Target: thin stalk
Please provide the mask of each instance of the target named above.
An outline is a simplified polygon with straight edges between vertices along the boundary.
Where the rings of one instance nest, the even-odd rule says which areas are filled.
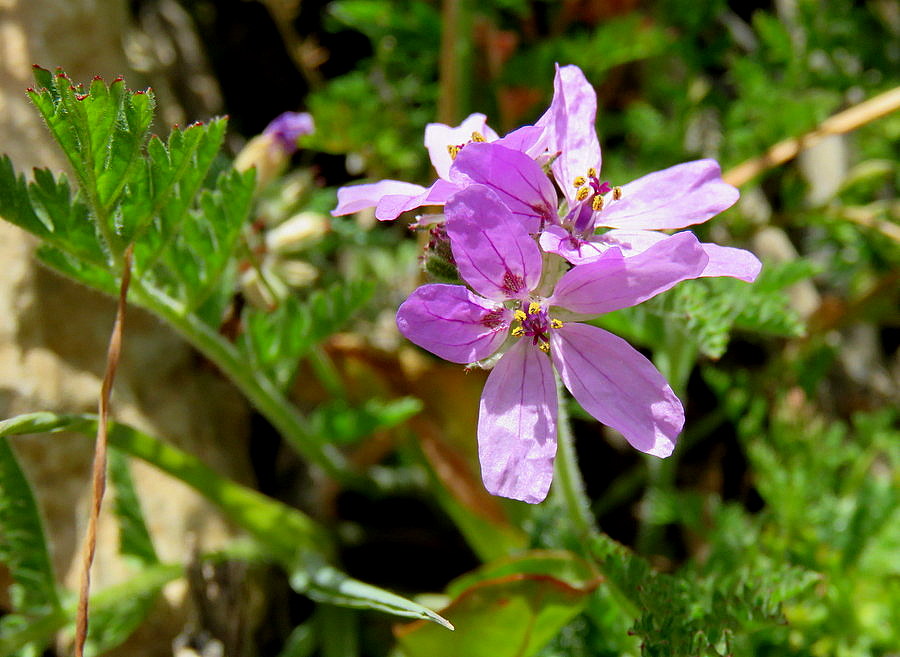
[[[88,628],[90,582],[91,578],[90,574],[96,548],[97,527],[106,485],[109,409],[109,405],[112,387],[120,358],[128,293],[131,276],[131,265],[133,245],[129,245],[123,255],[123,265],[116,317],[107,352],[106,369],[102,383],[99,402],[97,431],[92,472],[92,502],[83,549],[78,603],[76,619],[75,650],[76,657],[83,657]]]
[[[587,496],[582,476],[578,467],[571,424],[565,403],[560,403],[557,417],[558,431],[558,439],[554,478],[554,496],[566,510],[573,527],[582,542],[599,531],[591,511],[590,501]],[[564,399],[564,389],[558,374],[556,378],[559,399]]]
[[[792,159],[802,151],[811,147],[826,137],[846,133],[893,112],[900,108],[900,86],[890,90],[849,108],[826,119],[813,130],[799,137],[784,140],[770,147],[763,155],[747,160],[724,173],[723,178],[726,182],[739,187],[745,184],[760,174]]]

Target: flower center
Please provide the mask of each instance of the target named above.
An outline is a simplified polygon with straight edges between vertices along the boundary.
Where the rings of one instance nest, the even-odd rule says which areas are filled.
[[[481,143],[482,142],[486,142],[486,139],[480,132],[474,131],[468,141],[457,145],[448,145],[447,149],[452,161],[456,158],[459,153],[467,144],[475,142]]]
[[[567,221],[575,233],[587,235],[593,232],[594,222],[594,214],[603,210],[605,203],[604,195],[612,192],[612,200],[619,200],[622,196],[622,188],[617,186],[613,187],[606,181],[601,182],[596,168],[592,167],[587,170],[587,175],[575,177],[573,185],[576,189],[576,200],[581,203],[570,211]]]
[[[549,352],[550,347],[549,330],[554,329],[560,329],[564,323],[557,319],[550,318],[548,311],[537,302],[528,302],[527,309],[523,301],[522,306],[525,310],[519,309],[514,312],[514,320],[520,323],[512,329],[512,336],[517,337],[527,336],[532,338],[532,344],[539,347],[545,354]]]

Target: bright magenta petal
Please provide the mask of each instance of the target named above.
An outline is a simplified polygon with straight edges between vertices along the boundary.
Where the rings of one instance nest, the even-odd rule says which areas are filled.
[[[597,315],[636,305],[672,287],[679,282],[698,277],[707,265],[708,258],[702,246],[691,232],[683,232],[666,238],[643,252],[627,258],[617,249],[612,249],[592,263],[577,266],[566,273],[557,284],[549,303],[583,315]]]
[[[445,207],[446,227],[459,274],[475,291],[491,299],[500,300],[523,298],[539,284],[542,264],[540,249],[523,226],[491,189],[478,185],[472,185],[454,195]]]
[[[597,218],[597,225],[628,229],[677,229],[703,222],[733,205],[739,198],[739,190],[722,180],[720,168],[716,160],[706,159],[681,164],[649,174],[622,186],[622,197],[617,201],[610,201]]]
[[[470,363],[483,359],[493,354],[504,342],[511,319],[511,311],[478,296],[461,285],[431,284],[417,288],[398,309],[396,320],[398,328],[405,337],[419,346],[451,362]]]
[[[598,420],[622,433],[631,445],[640,451],[662,457],[671,455],[684,422],[684,414],[682,404],[663,377],[650,361],[619,337],[596,327],[578,323],[569,323],[551,333],[551,349],[554,364],[565,385],[585,410]]]
[[[536,233],[545,225],[556,221],[557,196],[554,186],[539,164],[524,153],[495,144],[473,143],[462,150],[457,157],[451,170],[451,181],[460,186],[480,184],[492,189],[529,233]]]
[[[416,184],[393,180],[383,180],[376,183],[353,185],[339,188],[337,192],[338,200],[338,206],[330,213],[334,216],[347,215],[371,207],[376,207],[383,197],[390,195],[399,195],[405,197],[415,197],[428,191],[425,187]]]
[[[701,244],[709,258],[709,262],[700,276],[707,277],[725,276],[737,278],[747,282],[753,282],[761,270],[762,264],[754,254],[746,250],[730,247],[725,247],[710,243]]]
[[[481,399],[478,426],[478,442],[482,476],[486,488],[490,493],[531,503],[538,503],[546,497],[553,476],[553,463],[556,451],[557,394],[550,360],[526,339],[521,339],[501,358],[488,377]]]

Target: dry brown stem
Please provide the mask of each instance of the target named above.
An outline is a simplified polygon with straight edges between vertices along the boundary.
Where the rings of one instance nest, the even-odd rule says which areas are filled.
[[[115,321],[108,347],[106,369],[102,383],[98,411],[98,426],[92,472],[92,499],[88,525],[82,551],[82,565],[76,621],[75,644],[75,657],[83,657],[88,628],[88,616],[90,585],[90,572],[96,548],[97,526],[106,484],[107,444],[109,403],[112,387],[120,357],[128,289],[130,282],[133,245],[129,245],[124,254],[122,276]]]
[[[847,133],[900,108],[900,86],[890,90],[849,108],[828,118],[813,130],[799,137],[784,140],[775,144],[762,155],[748,160],[725,172],[723,179],[730,184],[740,187],[765,171],[790,160],[802,151],[811,147],[827,136]]]

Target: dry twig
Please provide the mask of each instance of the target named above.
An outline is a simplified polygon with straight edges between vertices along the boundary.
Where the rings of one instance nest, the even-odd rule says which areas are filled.
[[[770,148],[762,155],[748,160],[725,172],[722,179],[735,186],[740,187],[765,171],[791,160],[802,151],[811,147],[826,137],[849,132],[886,115],[900,108],[900,86],[890,90],[854,106],[830,117],[813,130],[799,137],[781,141]]]
[[[82,565],[76,621],[75,644],[75,657],[83,657],[88,628],[88,615],[90,584],[90,571],[96,547],[97,526],[106,484],[107,444],[109,403],[112,387],[120,357],[125,315],[127,294],[130,282],[133,245],[129,245],[124,254],[122,276],[115,320],[108,348],[105,374],[102,382],[98,413],[99,417],[92,473],[92,500],[87,530],[82,550]]]

